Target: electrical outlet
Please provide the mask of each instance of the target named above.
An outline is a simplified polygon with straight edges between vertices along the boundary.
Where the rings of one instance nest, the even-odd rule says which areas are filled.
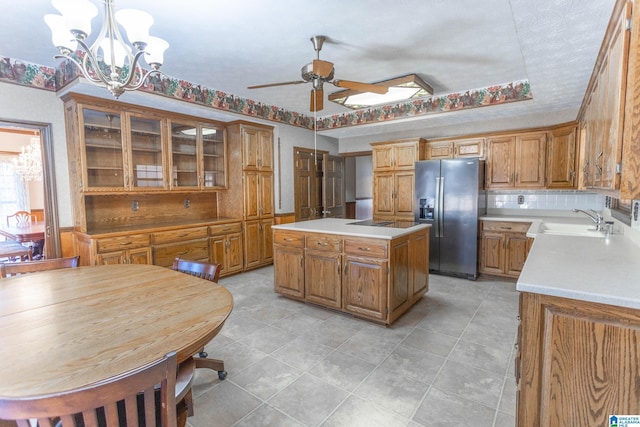
[[[518,206],[519,205],[520,205],[524,204],[525,200],[524,195],[519,195],[517,199]]]

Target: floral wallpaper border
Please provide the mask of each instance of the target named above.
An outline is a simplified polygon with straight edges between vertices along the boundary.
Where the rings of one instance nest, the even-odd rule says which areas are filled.
[[[430,96],[409,101],[317,118],[317,130],[324,130],[396,120],[411,117],[448,112],[533,99],[529,81],[526,79],[462,92]],[[313,117],[307,116],[278,107],[235,96],[228,93],[164,75],[153,75],[140,90],[166,97],[257,118],[313,130]],[[63,61],[56,69],[15,59],[0,56],[0,81],[53,91],[59,90],[80,76],[79,70],[69,61]]]

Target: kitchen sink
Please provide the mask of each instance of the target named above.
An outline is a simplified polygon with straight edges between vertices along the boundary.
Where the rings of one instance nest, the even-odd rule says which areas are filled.
[[[538,231],[543,234],[545,234],[575,236],[603,238],[605,238],[605,233],[601,231],[596,231],[596,230],[593,224],[584,224],[562,223],[548,223],[544,222],[540,224]]]

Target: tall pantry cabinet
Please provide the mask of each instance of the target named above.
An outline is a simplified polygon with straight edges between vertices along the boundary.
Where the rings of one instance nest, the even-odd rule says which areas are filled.
[[[273,161],[273,128],[240,121],[231,123],[227,128],[229,145],[229,170],[242,170],[242,174],[234,174],[229,179],[229,191],[219,194],[219,205],[224,216],[243,218],[244,255],[244,268],[249,269],[271,264],[273,260],[272,235],[271,227],[274,221],[274,184]]]

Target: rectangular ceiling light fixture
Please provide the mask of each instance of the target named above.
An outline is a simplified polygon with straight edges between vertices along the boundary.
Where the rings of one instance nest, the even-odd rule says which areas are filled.
[[[433,94],[433,90],[430,85],[423,81],[420,77],[415,74],[411,74],[405,76],[374,83],[390,88],[386,94],[365,93],[352,90],[344,90],[328,95],[330,101],[338,103],[352,109],[361,109],[379,105],[389,104],[405,100],[431,95]]]

